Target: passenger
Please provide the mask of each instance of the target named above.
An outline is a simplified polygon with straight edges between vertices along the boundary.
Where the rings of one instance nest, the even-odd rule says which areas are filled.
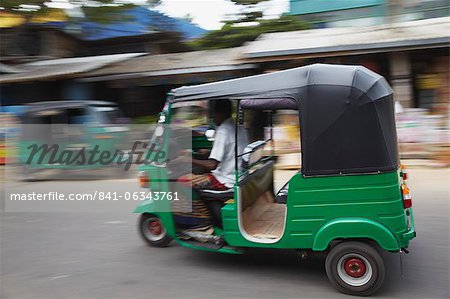
[[[193,189],[225,190],[233,187],[235,180],[235,124],[231,117],[232,113],[232,103],[228,100],[219,100],[215,102],[213,112],[214,122],[217,126],[213,146],[208,159],[204,160],[192,159],[192,166],[201,168],[207,172],[203,174],[190,174],[182,176],[179,181],[185,183],[190,183]],[[238,131],[238,155],[242,154],[249,141],[244,127],[239,126]],[[241,165],[241,161],[238,161],[238,165]]]

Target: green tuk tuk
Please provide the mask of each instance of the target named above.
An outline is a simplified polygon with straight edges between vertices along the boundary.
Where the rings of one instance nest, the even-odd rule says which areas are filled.
[[[174,89],[169,96],[167,106],[160,116],[160,124],[172,124],[177,106],[201,100],[212,103],[226,99],[236,103],[236,135],[229,137],[237,139],[237,129],[243,122],[245,110],[273,111],[280,109],[298,110],[300,119],[302,167],[279,192],[274,193],[274,156],[262,154],[262,150],[271,140],[256,141],[247,146],[245,153],[239,154],[235,144],[235,187],[225,191],[209,190],[196,191],[194,196],[205,202],[220,202],[220,225],[215,225],[209,232],[185,233],[186,229],[178,225],[176,214],[160,208],[168,202],[152,199],[144,200],[134,211],[141,214],[138,225],[141,236],[152,246],[165,247],[173,240],[188,248],[227,253],[240,253],[247,248],[273,248],[298,250],[303,257],[313,253],[322,253],[326,255],[325,267],[329,280],[339,291],[354,295],[370,295],[381,287],[385,276],[385,266],[378,249],[393,252],[407,252],[408,242],[416,236],[415,232],[411,198],[406,182],[406,174],[399,161],[394,114],[393,91],[383,77],[361,66],[350,66],[316,64],[294,69],[218,82]],[[139,178],[142,186],[147,187],[153,192],[170,192],[169,178],[165,164],[150,164],[140,166]],[[193,134],[193,153],[211,145],[207,137]],[[161,147],[170,148],[162,129],[157,131],[162,138]],[[246,163],[241,168],[241,157]]]
[[[19,162],[23,167],[23,180],[35,180],[39,172],[48,169],[92,169],[106,167],[101,163],[97,162],[90,163],[85,159],[72,159],[84,151],[95,149],[98,152],[114,152],[128,131],[128,127],[122,123],[121,113],[116,103],[105,101],[69,100],[65,101],[47,101],[28,104],[22,117],[21,136],[18,144],[19,154]]]

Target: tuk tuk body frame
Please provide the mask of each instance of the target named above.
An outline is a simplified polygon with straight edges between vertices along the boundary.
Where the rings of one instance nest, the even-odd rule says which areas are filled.
[[[242,225],[241,188],[238,183],[234,187],[234,199],[227,202],[221,210],[223,227],[213,232],[223,238],[224,244],[214,247],[188,242],[179,238],[173,215],[169,212],[158,212],[165,203],[153,201],[142,202],[134,212],[159,218],[168,235],[181,245],[195,249],[228,253],[241,253],[244,248],[271,248],[305,250],[316,252],[331,252],[330,262],[327,261],[327,274],[335,287],[346,294],[369,295],[379,288],[384,278],[384,267],[380,261],[373,271],[379,271],[379,281],[369,287],[355,286],[344,284],[342,280],[330,278],[339,276],[331,266],[342,261],[342,256],[352,248],[361,253],[370,251],[365,242],[372,241],[386,251],[399,252],[408,247],[410,240],[416,236],[412,208],[404,205],[403,187],[405,183],[399,161],[394,119],[392,90],[382,77],[362,67],[327,65],[313,65],[306,67],[279,72],[285,74],[303,69],[298,74],[303,83],[296,87],[294,82],[278,81],[278,85],[267,88],[272,80],[281,80],[277,75],[267,74],[177,89],[169,96],[165,122],[170,125],[171,111],[174,103],[178,101],[230,99],[238,101],[238,108],[275,110],[284,108],[293,109],[297,100],[301,123],[302,149],[302,170],[289,179],[283,235],[275,239],[257,239],[248,235]],[[307,115],[309,109],[315,117],[326,101],[332,102],[333,97],[341,98],[342,102],[331,104],[331,120],[319,121]],[[165,178],[166,174],[163,167],[144,165],[139,170],[147,173],[151,177]],[[159,179],[150,182],[149,189],[169,192],[169,183]],[[317,108],[303,97],[312,95],[323,95]],[[352,77],[344,83],[337,78],[341,72]],[[334,85],[343,85],[335,95],[330,91]],[[264,90],[260,94],[257,87],[259,79]],[[368,151],[364,141],[375,148]],[[320,156],[330,155],[321,161],[315,161]],[[355,88],[345,88],[359,83],[361,87]],[[350,137],[344,136],[346,130],[350,130]],[[357,122],[361,122],[360,128],[354,128]],[[300,97],[294,98],[293,93],[299,93]],[[240,174],[236,170],[236,183]],[[335,242],[341,245],[331,248]],[[326,146],[322,146],[318,141],[324,142]],[[316,124],[320,129],[313,129]],[[241,117],[237,114],[236,121]],[[234,91],[227,90],[234,87]]]

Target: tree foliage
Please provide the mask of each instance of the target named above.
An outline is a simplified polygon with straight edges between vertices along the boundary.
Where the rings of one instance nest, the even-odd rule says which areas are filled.
[[[219,30],[212,31],[201,38],[190,42],[187,44],[196,50],[201,50],[225,48],[241,46],[246,42],[255,40],[260,35],[264,33],[292,31],[308,29],[309,25],[293,16],[284,15],[277,19],[269,20],[260,20],[259,25],[243,27],[236,26],[232,23],[227,23]]]
[[[293,16],[284,15],[276,19],[264,19],[264,12],[259,4],[269,0],[228,0],[241,7],[240,13],[230,20],[226,21],[224,26],[219,30],[211,31],[201,38],[187,43],[194,49],[198,50],[215,49],[241,46],[246,42],[255,40],[260,34],[267,33],[289,31],[308,29],[309,25]]]
[[[193,22],[193,16],[189,13],[188,13],[184,15],[181,19],[191,23]]]
[[[231,22],[235,23],[250,22],[254,22],[263,17],[263,13],[261,9],[258,5],[263,2],[270,1],[268,0],[229,0],[235,4],[240,6],[241,8],[240,14],[236,16],[236,18]]]

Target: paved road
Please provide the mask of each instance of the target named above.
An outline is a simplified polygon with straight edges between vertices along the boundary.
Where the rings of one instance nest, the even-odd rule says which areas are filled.
[[[195,251],[173,244],[169,248],[159,249],[145,246],[137,236],[135,225],[137,216],[125,211],[120,213],[3,213],[1,221],[1,275],[2,291],[1,298],[10,299],[42,298],[49,299],[93,298],[97,299],[130,298],[269,298],[350,298],[336,292],[328,282],[322,262],[300,261],[293,251],[251,250],[242,255],[227,255]],[[410,244],[411,253],[403,257],[403,277],[400,272],[398,255],[386,254],[388,273],[385,285],[375,298],[449,298],[449,174],[449,170],[435,169],[411,169],[410,174],[418,237]],[[119,181],[96,181],[97,185],[117,184]],[[70,184],[78,184],[81,190],[88,182],[78,181]],[[61,187],[68,182],[52,182],[55,187]],[[124,188],[133,182],[123,181]],[[34,183],[36,188],[42,183]]]

